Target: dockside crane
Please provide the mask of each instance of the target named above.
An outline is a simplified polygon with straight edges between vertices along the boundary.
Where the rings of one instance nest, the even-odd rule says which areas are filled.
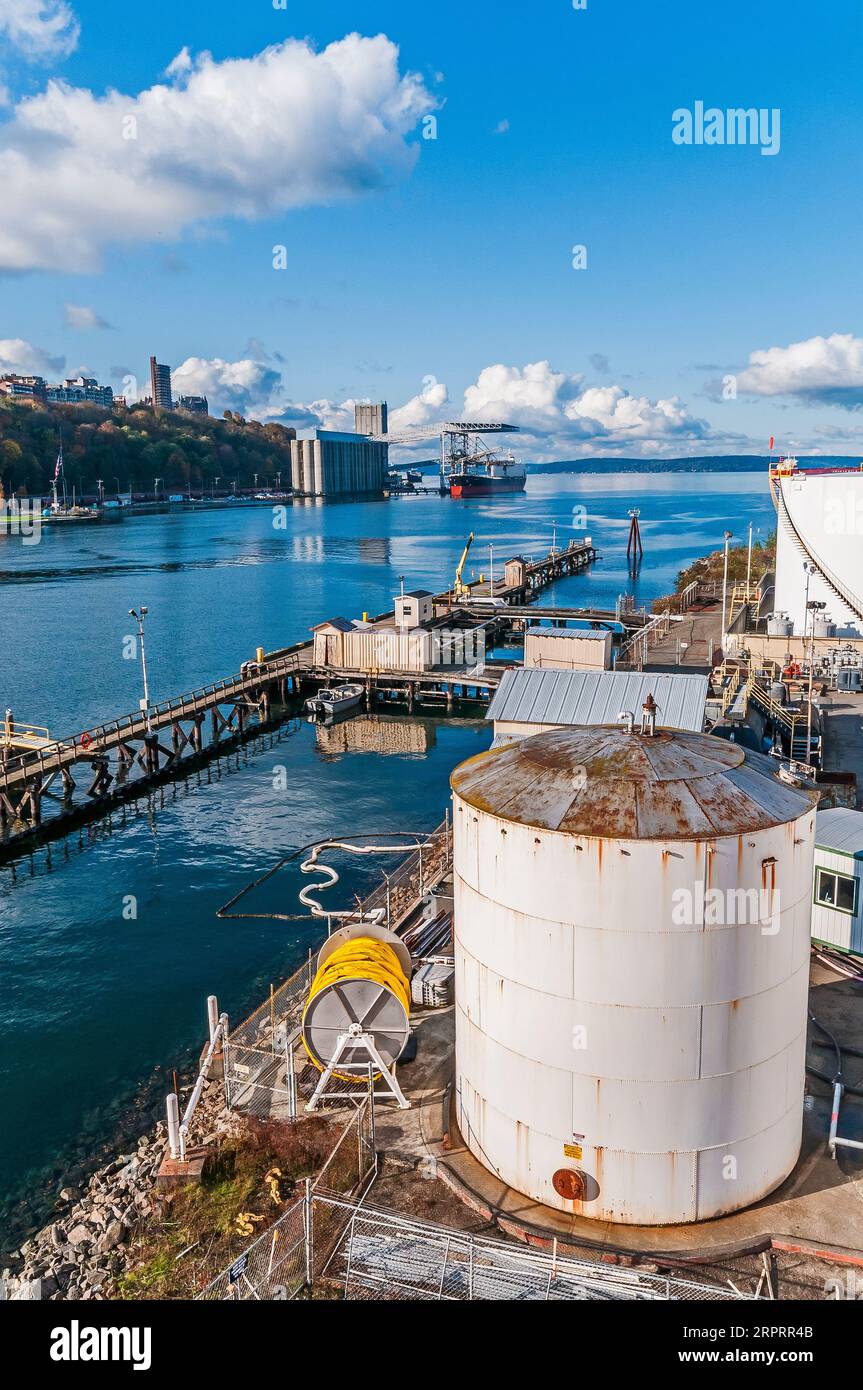
[[[453,595],[455,599],[459,599],[470,594],[470,586],[463,583],[462,576],[470,548],[474,540],[474,534],[472,531],[468,538],[460,559],[456,572],[453,588]]]
[[[441,423],[382,433],[374,433],[367,436],[371,441],[395,445],[410,445],[440,437],[440,489],[443,494],[448,491],[447,475],[455,463],[472,456],[471,437],[485,434],[518,432],[518,426],[501,422],[471,422],[449,421]]]

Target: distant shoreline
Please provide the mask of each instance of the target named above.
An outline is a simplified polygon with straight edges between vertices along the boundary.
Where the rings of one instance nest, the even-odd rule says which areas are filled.
[[[650,459],[631,457],[577,459],[528,464],[528,476],[580,473],[610,473],[625,472],[662,473],[767,472],[771,459],[767,456],[745,455],[695,456]],[[801,456],[798,460],[811,466],[842,466],[853,467],[858,460],[856,455],[830,456]],[[776,453],[772,461],[779,461]]]

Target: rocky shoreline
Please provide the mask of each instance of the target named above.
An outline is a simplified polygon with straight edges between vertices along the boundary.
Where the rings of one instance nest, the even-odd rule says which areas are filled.
[[[168,1147],[165,1123],[158,1121],[152,1134],[139,1136],[136,1146],[97,1169],[82,1187],[66,1186],[61,1189],[54,1218],[8,1257],[8,1267],[2,1270],[3,1290],[6,1300],[103,1300],[111,1297],[116,1281],[134,1263],[134,1243],[148,1219],[162,1210],[163,1197],[155,1182]],[[206,1084],[194,1120],[203,1145],[213,1142],[236,1122],[225,1107],[222,1081],[213,1080]]]

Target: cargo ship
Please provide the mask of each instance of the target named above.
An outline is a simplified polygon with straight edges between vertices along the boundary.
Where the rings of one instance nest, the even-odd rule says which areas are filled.
[[[461,460],[455,464],[447,475],[450,494],[453,498],[483,497],[525,491],[526,471],[524,465],[515,460],[511,455],[504,456],[488,453]]]

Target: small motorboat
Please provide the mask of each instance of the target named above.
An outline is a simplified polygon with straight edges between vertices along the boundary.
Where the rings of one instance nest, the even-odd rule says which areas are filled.
[[[322,689],[305,701],[305,710],[314,715],[332,717],[340,714],[358,705],[363,700],[364,688],[360,683],[348,683],[343,685]]]

